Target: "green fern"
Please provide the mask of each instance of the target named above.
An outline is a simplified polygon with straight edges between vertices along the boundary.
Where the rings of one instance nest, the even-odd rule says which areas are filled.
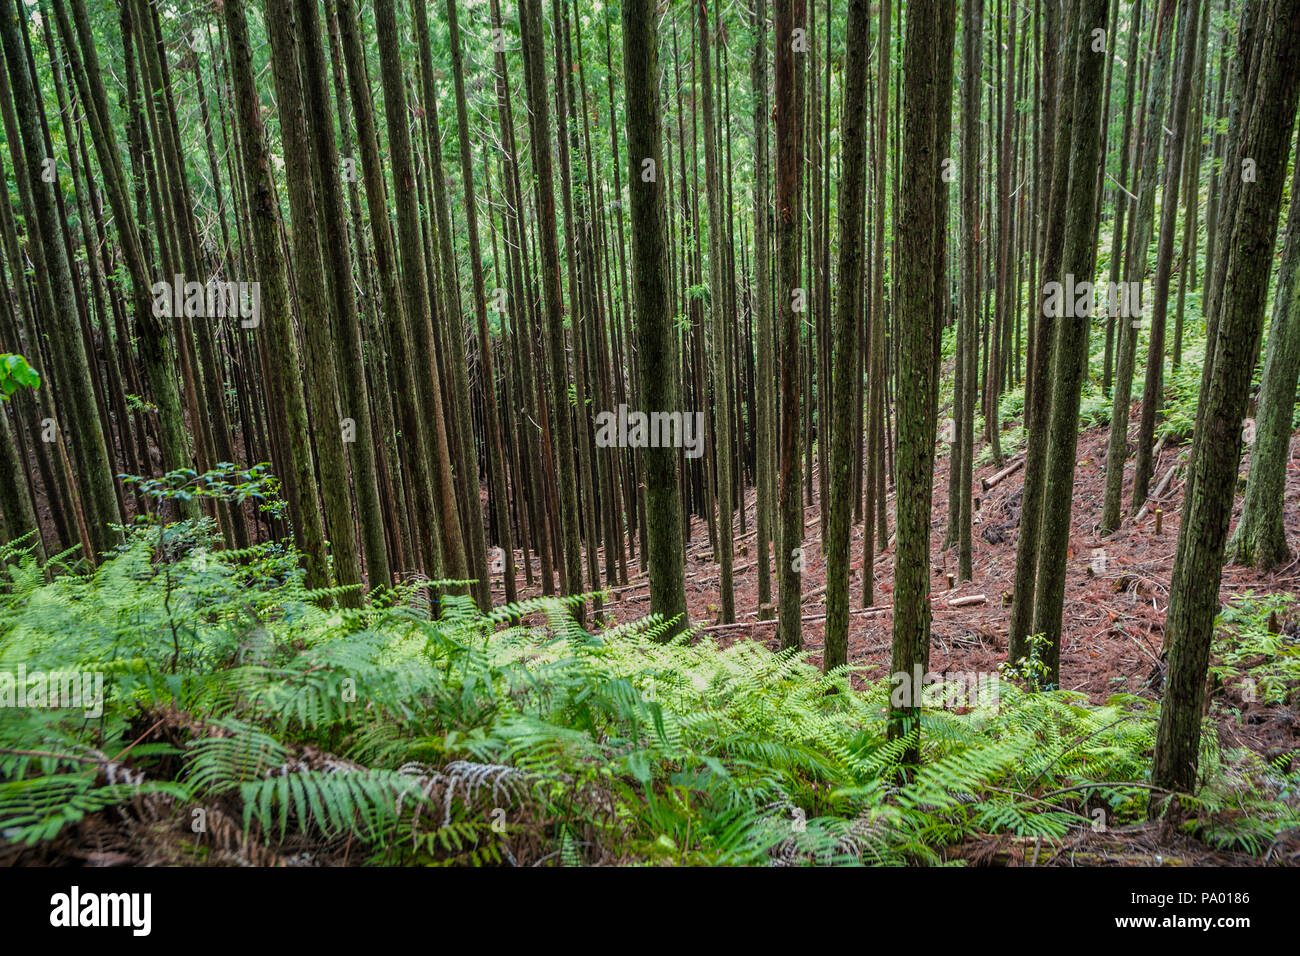
[[[824,676],[798,655],[740,641],[724,649],[702,632],[663,638],[668,623],[654,617],[590,634],[573,619],[574,600],[530,599],[484,614],[448,583],[415,579],[391,589],[363,611],[336,608],[332,592],[305,589],[296,554],[281,542],[222,553],[209,522],[131,528],[125,544],[91,574],[65,563],[39,565],[20,542],[0,559],[0,668],[76,669],[103,673],[107,708],[97,722],[68,711],[0,708],[0,827],[6,840],[27,845],[48,841],[88,816],[161,818],[195,841],[184,822],[192,802],[220,809],[248,846],[363,846],[367,862],[472,865],[579,865],[614,862],[751,865],[944,864],[947,848],[990,833],[1057,841],[1091,826],[1090,809],[1103,806],[1114,824],[1145,820],[1145,778],[1154,745],[1157,707],[1142,697],[1119,694],[1099,706],[1064,690],[1033,693],[1002,680],[992,703],[960,712],[943,707],[944,687],[934,688],[920,714],[921,767],[902,772],[908,740],[887,738],[885,720],[891,685],[846,667]],[[1189,800],[1188,833],[1207,844],[1262,855],[1297,822],[1300,780],[1250,754],[1224,749],[1207,722],[1200,791]],[[1223,621],[1253,647],[1261,642],[1256,610]],[[201,858],[201,846],[176,855]]]

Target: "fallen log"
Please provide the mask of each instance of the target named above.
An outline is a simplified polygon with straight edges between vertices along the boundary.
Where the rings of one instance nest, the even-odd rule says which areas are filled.
[[[700,629],[700,633],[711,633],[749,627],[750,628],[778,624],[778,618],[740,622],[728,624],[708,626]],[[892,609],[892,605],[883,605],[864,608],[850,609],[848,613],[854,615],[884,611]],[[827,615],[821,614],[800,617],[802,623],[813,623],[825,620]]]
[[[995,487],[1008,477],[1023,467],[1025,459],[1021,458],[989,477],[981,480],[981,484],[984,491],[987,491]]]
[[[1180,455],[1162,477],[1150,494],[1134,518],[1134,525],[1139,524],[1146,515],[1151,507],[1166,490],[1183,459]]]
[[[650,583],[648,576],[644,579],[624,585],[612,588],[605,588],[605,590],[611,593],[627,592],[641,588],[649,587]],[[738,565],[733,568],[733,575],[739,574],[755,566],[755,562],[749,562],[744,564]],[[693,574],[687,577],[693,577],[697,575]]]

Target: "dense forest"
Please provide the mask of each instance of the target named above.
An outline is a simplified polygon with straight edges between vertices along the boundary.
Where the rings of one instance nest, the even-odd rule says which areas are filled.
[[[144,0],[0,0],[0,392],[0,862],[10,865],[1150,865],[1300,865],[1300,412],[1300,164],[1296,157],[1300,0]]]

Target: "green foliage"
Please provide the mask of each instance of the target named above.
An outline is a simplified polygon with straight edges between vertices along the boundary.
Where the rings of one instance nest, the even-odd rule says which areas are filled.
[[[1000,672],[1005,680],[1020,682],[1031,688],[1044,687],[1044,681],[1050,674],[1050,666],[1044,661],[1043,656],[1051,643],[1044,634],[1033,634],[1026,638],[1030,653],[1013,662],[1007,661],[1000,664]]]
[[[0,831],[11,844],[42,844],[99,818],[156,821],[177,847],[172,859],[211,859],[217,837],[196,837],[188,825],[196,809],[225,822],[245,860],[302,847],[385,864],[814,864],[943,863],[964,840],[996,832],[1057,839],[1091,823],[1090,808],[1107,807],[1112,825],[1143,819],[1156,713],[1151,701],[1121,694],[1096,707],[1074,692],[1031,693],[992,677],[995,700],[970,709],[943,706],[943,687],[927,697],[921,718],[924,765],[908,778],[899,767],[904,742],[885,738],[889,681],[862,682],[849,668],[823,675],[797,655],[742,641],[724,649],[702,634],[661,643],[665,625],[653,617],[592,635],[577,627],[564,600],[535,599],[482,614],[466,598],[447,596],[439,620],[428,620],[423,585],[398,589],[365,611],[325,608],[303,584],[297,554],[277,543],[235,552],[213,551],[210,525],[184,523],[132,531],[125,545],[92,574],[43,577],[32,556],[10,556],[0,587],[0,672],[74,669],[104,675],[103,716],[46,708],[0,708]],[[1296,781],[1215,749],[1195,823],[1204,838],[1249,848],[1298,820],[1276,794]]]
[[[126,393],[124,397],[128,410],[145,414],[157,413],[157,406],[135,394],[130,393]]]
[[[285,506],[278,496],[280,482],[270,471],[270,464],[262,463],[247,469],[241,469],[228,462],[220,462],[212,469],[201,474],[191,469],[179,469],[151,479],[130,475],[119,475],[125,485],[135,486],[139,494],[157,502],[175,501],[189,502],[200,498],[229,501],[239,505],[251,500],[259,503],[262,509],[278,516]]]
[[[1189,340],[1185,338],[1181,365],[1166,370],[1165,385],[1166,402],[1161,411],[1162,416],[1158,426],[1158,433],[1180,441],[1190,441],[1195,424],[1196,408],[1199,398],[1205,347],[1204,332],[1202,327],[1199,338]]]
[[[1294,594],[1280,593],[1256,597],[1253,592],[1248,592],[1220,612],[1217,623],[1215,653],[1217,659],[1210,669],[1216,680],[1225,685],[1234,686],[1246,702],[1293,705],[1300,700],[1300,639],[1293,633],[1288,634],[1282,624],[1296,599]]]
[[[31,368],[23,356],[4,352],[0,357],[0,400],[6,400],[21,387],[39,388],[41,380],[39,373]]]

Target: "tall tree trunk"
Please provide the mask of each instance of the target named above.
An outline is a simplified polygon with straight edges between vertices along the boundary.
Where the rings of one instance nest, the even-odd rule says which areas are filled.
[[[546,91],[542,44],[543,18],[540,0],[521,0],[519,5],[520,25],[523,47],[530,130],[541,255],[546,338],[551,380],[552,428],[552,447],[558,459],[559,514],[563,537],[567,587],[571,594],[582,593],[581,552],[578,519],[577,478],[573,456],[574,445],[568,389],[569,378],[566,355],[555,200],[551,156],[550,106]],[[585,604],[576,606],[576,619],[585,626]]]
[[[972,493],[974,442],[974,415],[977,393],[977,365],[981,250],[983,245],[981,232],[979,194],[980,116],[979,106],[982,94],[983,0],[968,0],[963,6],[963,64],[960,180],[961,184],[962,288],[958,327],[959,349],[958,360],[962,365],[961,388],[953,400],[960,403],[960,455],[955,476],[958,486],[958,576],[961,581],[972,579]]]
[[[1196,785],[1207,669],[1219,599],[1223,554],[1230,520],[1242,447],[1242,423],[1259,348],[1277,223],[1300,86],[1300,73],[1294,69],[1293,37],[1300,35],[1300,0],[1278,0],[1259,67],[1257,97],[1243,140],[1246,156],[1255,160],[1259,177],[1242,188],[1225,265],[1233,281],[1224,286],[1218,332],[1206,354],[1213,364],[1209,389],[1201,395],[1203,436],[1189,465],[1196,478],[1187,520],[1180,528],[1181,547],[1174,567],[1167,618],[1168,676],[1160,714],[1152,778],[1155,787],[1191,793]],[[1160,809],[1159,801],[1152,800],[1153,813]]]
[[[1033,632],[1045,638],[1045,684],[1059,686],[1060,637],[1077,448],[1078,416],[1092,307],[1089,301],[1084,315],[1053,316],[1056,325],[1052,375],[1051,413],[1048,422],[1048,441]],[[1105,21],[1106,0],[1075,0],[1077,18],[1070,26],[1072,36],[1066,48],[1075,53],[1065,61],[1073,93],[1070,127],[1074,147],[1069,156],[1069,190],[1064,212],[1066,218],[1062,276],[1055,280],[1068,285],[1070,276],[1090,276],[1096,216],[1097,167],[1101,156],[1101,93],[1104,82],[1105,53],[1094,50],[1090,35],[1093,24]]]
[[[1128,453],[1127,431],[1129,419],[1139,317],[1125,315],[1118,318],[1118,349],[1106,462],[1106,482],[1100,531],[1104,534],[1119,528],[1125,463]],[[1160,114],[1152,113],[1147,116],[1146,137],[1152,147],[1143,153],[1143,168],[1140,174],[1138,205],[1129,230],[1142,235],[1140,223],[1150,222],[1152,205],[1148,208],[1142,197],[1149,196],[1149,203],[1154,204],[1153,176],[1155,172],[1161,126]],[[1137,40],[1141,25],[1141,0],[1137,1],[1133,15],[1134,21],[1130,28],[1126,86],[1126,117],[1122,144],[1120,191],[1124,190],[1130,150],[1129,137],[1132,130],[1132,104],[1137,70],[1136,58]],[[1130,203],[1117,194],[1116,224],[1111,247],[1111,282],[1119,279],[1122,260],[1128,281],[1141,281],[1141,272],[1135,272],[1132,257],[1122,257],[1124,214]],[[1157,64],[1167,63],[1169,32],[1166,28],[1161,35],[1163,55],[1157,51]],[[1162,3],[1160,24],[1167,25],[1170,13],[1167,4]],[[1148,90],[1148,101],[1163,96],[1155,90]]]
[[[394,0],[377,0],[375,10],[394,185],[404,296],[417,362],[427,368],[428,375],[417,375],[417,385],[432,423],[430,455],[433,486],[440,513],[441,534],[446,573],[453,579],[465,580],[468,570],[451,467],[452,457],[442,396],[443,392],[434,345],[424,255],[421,240],[412,148],[407,119],[407,99],[397,29]]]
[[[764,606],[771,603],[770,544],[773,538],[774,474],[772,453],[776,441],[770,394],[776,379],[773,335],[769,225],[771,212],[769,201],[767,1],[755,0],[754,16],[755,44],[752,57],[751,76],[754,104],[754,268],[753,297],[757,344],[756,435],[755,445],[756,467],[757,552],[758,598],[762,615]]]
[[[353,264],[348,237],[338,149],[334,133],[334,117],[329,104],[322,32],[316,0],[297,0],[297,12],[302,31],[302,82],[314,156],[314,192],[320,199],[320,238],[329,284],[333,333],[342,417],[353,420],[352,439],[348,445],[370,588],[380,588],[392,585],[375,457],[377,448],[366,387],[362,340],[355,290]]]
[[[272,43],[271,62],[280,115],[293,229],[294,275],[307,358],[307,393],[314,423],[325,520],[333,551],[334,567],[338,585],[355,588],[344,595],[344,604],[359,606],[363,600],[361,571],[352,515],[347,466],[340,418],[333,346],[328,339],[329,325],[320,321],[330,313],[320,242],[317,206],[311,167],[311,148],[298,69],[299,57],[298,27],[291,0],[267,0],[267,25]]]
[[[35,221],[28,225],[38,233],[45,267],[36,271],[43,313],[52,339],[55,373],[52,377],[62,412],[59,427],[70,436],[77,466],[77,482],[92,547],[97,554],[111,550],[122,538],[112,526],[121,523],[109,454],[94,393],[93,372],[80,329],[67,250],[62,241],[62,220],[56,209],[54,185],[58,175],[48,181],[44,175],[46,155],[39,95],[24,52],[19,19],[22,15],[11,0],[5,0],[0,10],[0,31],[35,211]]]
[[[733,506],[731,406],[731,379],[729,365],[728,335],[735,318],[728,308],[725,274],[725,255],[726,228],[723,216],[723,200],[715,128],[708,0],[696,0],[700,34],[700,70],[707,207],[708,211],[710,280],[709,310],[712,321],[712,368],[715,404],[718,518],[719,522],[720,594],[720,622],[731,623],[735,620],[733,569]]]
[[[799,450],[801,373],[800,364],[800,312],[796,311],[796,298],[804,295],[799,286],[799,234],[802,223],[802,181],[804,118],[802,59],[806,51],[805,0],[774,0],[776,171],[776,232],[777,266],[775,299],[779,315],[780,359],[780,444],[778,588],[779,612],[778,634],[782,648],[802,647],[801,619],[804,519],[801,495],[802,473]]]
[[[625,109],[629,172],[633,309],[637,318],[637,357],[642,403],[646,412],[671,412],[679,408],[671,299],[668,279],[667,176],[663,168],[662,124],[659,91],[657,7],[654,0],[625,0],[622,10]],[[651,612],[675,623],[662,633],[667,640],[688,625],[684,577],[684,551],[680,531],[681,496],[677,476],[677,449],[652,446],[641,451],[645,465],[647,508],[655,517],[647,526]]]
[[[426,290],[430,303],[431,334],[441,328],[446,345],[437,349],[448,446],[457,470],[454,490],[460,511],[459,522],[467,574],[475,579],[470,591],[485,610],[491,603],[479,486],[479,476],[472,421],[472,395],[469,387],[458,268],[453,250],[453,230],[441,149],[438,98],[434,88],[426,4],[414,3],[421,98],[424,115],[428,184],[432,190],[433,218],[425,222],[436,235],[436,254],[427,255],[428,280]],[[436,488],[442,473],[441,468],[434,473]],[[447,544],[449,554],[457,550],[454,543]],[[422,326],[416,325],[414,331],[423,338]]]
[[[1286,541],[1283,509],[1294,409],[1297,397],[1297,378],[1300,373],[1300,203],[1293,199],[1288,213],[1285,244],[1262,373],[1257,414],[1255,439],[1251,449],[1251,461],[1241,515],[1228,547],[1231,561],[1266,571],[1289,561],[1292,555]],[[1300,163],[1296,163],[1290,195],[1300,198]]]
[[[866,441],[868,449],[864,480],[866,487],[864,512],[862,574],[863,578],[862,607],[871,606],[874,600],[876,545],[876,523],[872,508],[883,496],[886,450],[881,439],[884,434],[883,416],[886,324],[885,291],[885,225],[889,204],[886,199],[886,163],[889,140],[890,67],[892,42],[892,13],[890,0],[881,0],[878,33],[876,125],[873,161],[875,206],[872,273],[871,312],[867,333],[867,353],[864,360],[868,372]],[[882,551],[888,543],[882,527],[880,545]]]
[[[1036,300],[1039,313],[1027,391],[1026,414],[1027,445],[1008,645],[1008,660],[1014,663],[1027,655],[1033,619],[1048,441],[1048,421],[1051,404],[1052,343],[1055,326],[1042,311],[1046,282],[1059,280],[1063,253],[1068,182],[1068,161],[1073,85],[1068,79],[1057,87],[1060,73],[1072,78],[1072,62],[1067,58],[1061,63],[1062,40],[1071,25],[1060,21],[1058,5],[1046,2],[1043,35],[1043,142],[1041,175],[1044,179],[1041,246],[1043,251]]]
[[[1163,374],[1165,330],[1173,260],[1173,247],[1177,232],[1178,200],[1182,177],[1182,164],[1195,66],[1199,25],[1200,3],[1184,4],[1179,40],[1180,50],[1172,111],[1169,145],[1165,158],[1165,179],[1158,244],[1155,282],[1145,382],[1135,464],[1131,507],[1136,511],[1146,500],[1153,468],[1152,446],[1157,411],[1163,400]]]
[[[396,390],[405,462],[404,474],[409,478],[417,548],[412,561],[423,559],[425,573],[437,578],[444,576],[438,513],[434,501],[426,415],[420,406],[415,358],[412,354],[410,320],[402,293],[395,246],[389,218],[388,207],[365,60],[353,0],[337,0],[337,13],[352,105],[356,121],[361,166],[384,312],[390,330],[391,366]]]
[[[826,530],[827,581],[826,590],[827,613],[823,670],[828,671],[847,662],[849,563],[849,530],[852,501],[853,432],[858,418],[852,404],[855,393],[856,351],[862,299],[860,289],[862,279],[866,124],[867,63],[869,58],[869,0],[851,0],[848,12],[842,150],[839,203],[839,288],[833,333],[832,399],[823,412],[833,414],[830,439],[828,524]]]
[[[287,271],[281,237],[280,204],[275,192],[271,155],[257,91],[245,10],[243,0],[228,0],[223,7],[230,48],[230,65],[243,144],[242,162],[249,188],[250,212],[261,301],[261,326],[268,336],[270,386],[283,403],[293,489],[290,507],[295,527],[301,533],[307,565],[308,587],[328,587],[331,583],[322,517],[320,511],[299,354],[293,330]]]
[[[452,57],[452,70],[456,96],[461,168],[465,194],[467,231],[468,237],[488,440],[488,471],[498,539],[503,551],[503,573],[506,601],[512,603],[517,599],[514,547],[509,518],[504,458],[491,342],[488,328],[487,303],[479,241],[477,208],[474,187],[463,64],[455,0],[446,0]],[[474,475],[462,475],[468,481]]]
[[[906,767],[920,761],[919,680],[912,679],[927,661],[932,612],[930,602],[930,537],[935,415],[932,381],[936,371],[934,357],[934,265],[939,186],[942,173],[936,138],[937,113],[948,104],[939,102],[939,91],[944,88],[936,67],[950,61],[951,50],[943,50],[944,38],[953,34],[944,24],[955,16],[955,0],[914,0],[907,8],[903,58],[902,167],[915,172],[903,178],[897,230],[899,249],[899,315],[909,317],[898,322],[900,383],[897,410],[898,429],[895,576],[891,674],[903,675],[906,689],[915,691],[891,702],[888,732],[890,739],[905,741],[901,761]]]
[[[159,442],[163,469],[172,470],[191,467],[191,446],[183,415],[170,339],[163,319],[154,315],[150,295],[152,279],[147,263],[149,256],[139,229],[139,220],[133,215],[102,79],[103,75],[84,0],[71,0],[72,23],[62,0],[54,0],[56,23],[70,59],[72,75],[86,109],[97,158],[112,211],[120,246],[130,275],[139,352],[159,419]],[[123,3],[121,9],[125,44],[129,49],[130,4]],[[184,506],[181,512],[192,517],[199,513],[194,503]],[[134,71],[128,62],[129,81],[134,84]]]

